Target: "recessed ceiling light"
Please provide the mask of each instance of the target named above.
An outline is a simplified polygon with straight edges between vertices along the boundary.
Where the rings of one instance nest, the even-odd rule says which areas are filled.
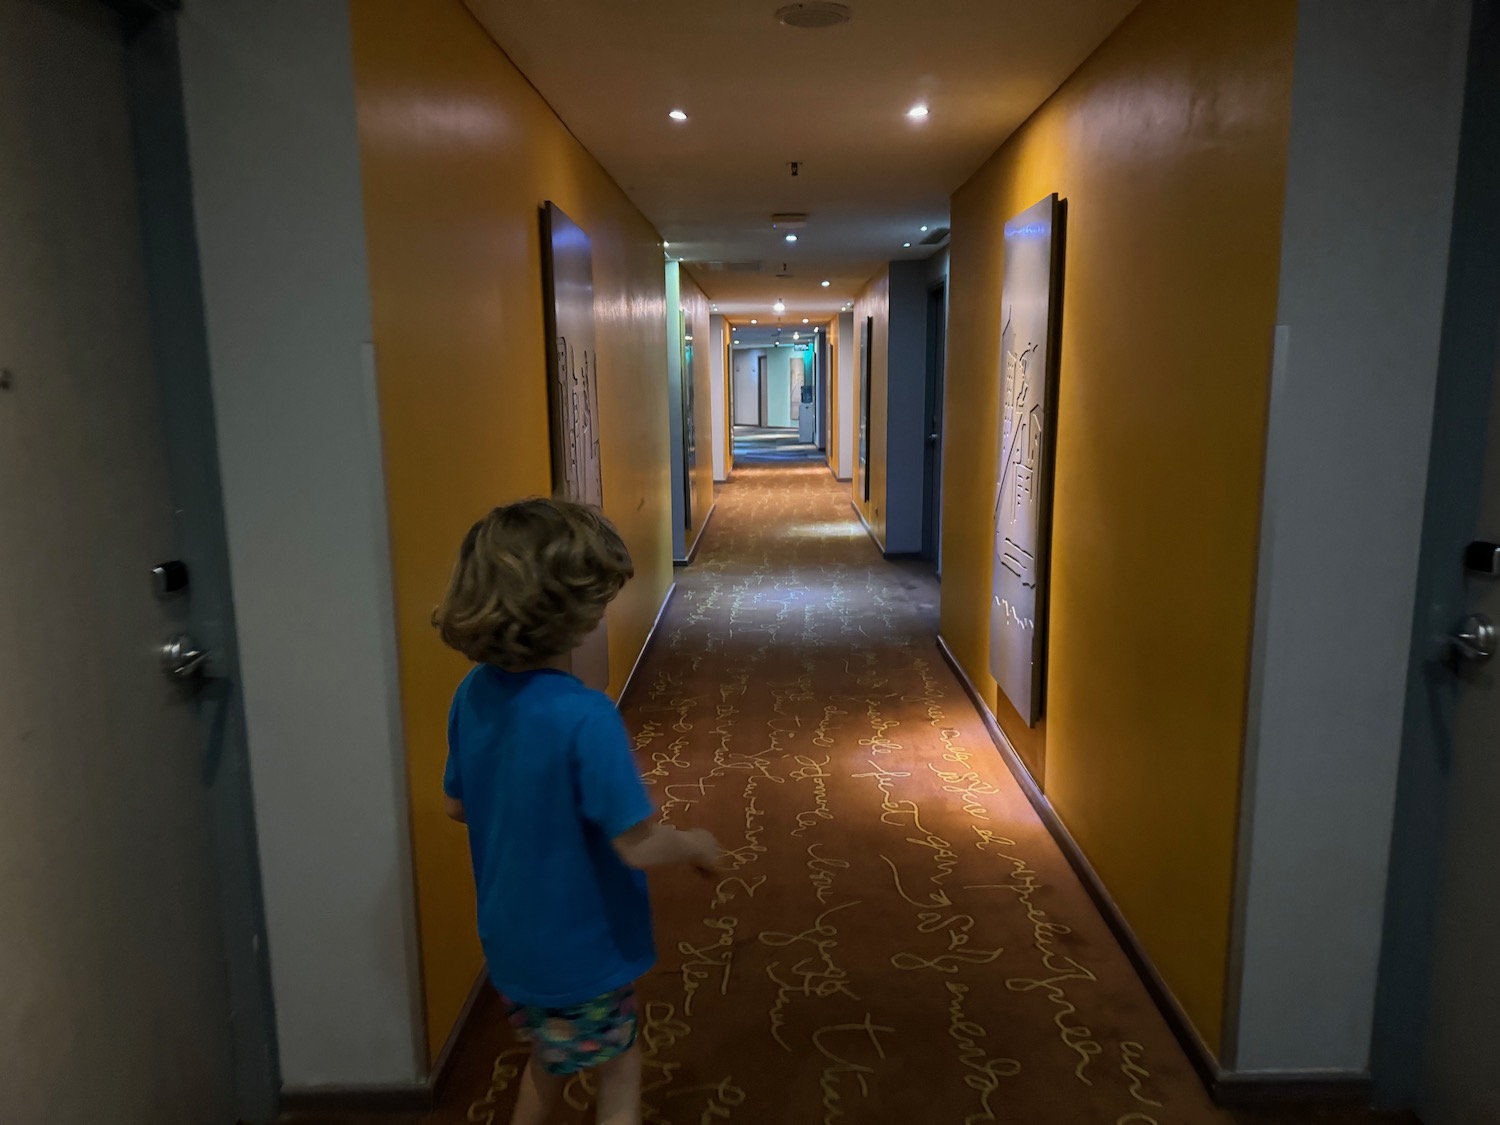
[[[830,280],[824,280],[820,283],[822,287],[826,288],[830,286]]]
[[[789,243],[795,243],[798,239],[798,235],[791,233],[785,234],[785,241]]]
[[[780,314],[785,312],[785,306],[783,301],[779,300],[773,305],[773,311]]]
[[[908,117],[914,119],[919,119],[928,116],[929,110],[926,104],[922,103],[918,103],[910,108],[907,112]]]
[[[793,332],[793,340],[800,340],[800,332]]]
[[[930,228],[925,224],[920,227],[920,231],[925,233]]]
[[[809,318],[803,318],[802,321],[803,324],[807,324],[810,323]]]
[[[756,319],[752,318],[750,322],[752,325],[756,325],[758,322]]]
[[[736,339],[737,340],[733,340],[733,344],[737,345],[740,344],[740,341]]]
[[[906,242],[904,243],[903,244],[903,248],[908,248],[912,247],[910,242]]]
[[[686,112],[680,109],[674,109],[669,112],[669,116],[673,121],[684,122],[689,118]]]
[[[784,26],[802,29],[824,29],[848,22],[852,13],[847,5],[826,0],[805,0],[787,5],[775,11],[775,18]]]
[[[663,247],[666,248],[670,247],[671,243],[664,240],[662,244]]]

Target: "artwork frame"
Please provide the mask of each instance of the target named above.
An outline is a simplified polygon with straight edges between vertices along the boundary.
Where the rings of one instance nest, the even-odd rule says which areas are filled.
[[[868,505],[870,498],[869,450],[871,406],[873,316],[866,316],[861,324],[860,347],[860,410],[858,447],[859,467],[862,483],[862,500]]]
[[[1005,259],[1001,304],[999,436],[995,486],[990,623],[990,671],[1001,691],[1027,726],[1034,726],[1043,714],[1051,544],[1053,468],[1055,456],[1063,284],[1066,204],[1054,192],[1005,223]]]
[[[679,337],[681,345],[681,373],[684,523],[685,529],[692,530],[697,490],[696,473],[697,451],[695,405],[695,371],[694,324],[684,307],[679,310]]]
[[[604,509],[591,241],[586,233],[554,204],[547,200],[540,211],[544,324],[548,348],[547,378],[553,497]],[[607,621],[603,621],[570,656],[570,671],[591,688],[607,690],[609,679]]]

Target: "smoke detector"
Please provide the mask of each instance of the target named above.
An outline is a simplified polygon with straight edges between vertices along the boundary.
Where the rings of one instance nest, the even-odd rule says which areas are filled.
[[[801,29],[821,29],[848,23],[852,14],[847,5],[826,0],[805,0],[805,2],[794,3],[783,6],[775,12],[775,19],[784,26]]]

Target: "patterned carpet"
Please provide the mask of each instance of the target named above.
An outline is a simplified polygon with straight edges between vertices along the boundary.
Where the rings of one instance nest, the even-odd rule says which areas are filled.
[[[653,876],[660,965],[643,983],[646,1120],[664,1125],[864,1123],[1173,1125],[1216,1122],[1375,1121],[1366,1114],[1231,1116],[1211,1106],[1177,1045],[1069,868],[1008,773],[934,643],[937,588],[920,568],[882,561],[851,513],[847,493],[821,465],[743,467],[724,490],[696,566],[681,573],[678,593],[625,709],[647,780],[670,823],[711,828],[731,854],[732,871],[716,881],[678,870]],[[487,996],[467,1033],[431,1125],[505,1125],[524,1057]],[[586,1083],[570,1086],[567,1122],[589,1121]]]
[[[754,465],[810,461],[821,456],[815,445],[800,442],[798,429],[749,427],[736,427],[733,436],[734,456],[737,464]]]

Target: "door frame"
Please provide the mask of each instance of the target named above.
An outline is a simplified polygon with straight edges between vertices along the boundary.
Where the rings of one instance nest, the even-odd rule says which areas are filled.
[[[768,355],[763,350],[755,355],[758,417],[757,428],[766,429],[769,400],[768,373]]]
[[[209,800],[232,1022],[228,1029],[233,1057],[234,1111],[245,1123],[275,1120],[281,1084],[245,720],[239,684],[239,658],[194,211],[174,0],[100,0],[123,14],[128,98],[140,189],[140,220],[150,322],[171,495],[176,510],[179,557],[187,563],[193,586],[189,623],[192,635],[215,655],[210,676],[196,700],[196,712],[204,740],[204,798]]]
[[[922,557],[934,563],[939,575],[941,571],[941,536],[943,419],[946,373],[947,285],[945,279],[927,287],[924,414],[924,496]]]
[[[1476,530],[1488,436],[1489,404],[1500,358],[1500,215],[1493,203],[1500,195],[1500,0],[1474,0],[1440,349],[1438,377],[1389,870],[1371,1062],[1379,1105],[1392,1108],[1414,1107],[1422,1092],[1422,1065],[1450,783],[1452,725],[1461,681],[1433,659],[1446,634],[1464,613],[1466,591],[1461,552]]]

